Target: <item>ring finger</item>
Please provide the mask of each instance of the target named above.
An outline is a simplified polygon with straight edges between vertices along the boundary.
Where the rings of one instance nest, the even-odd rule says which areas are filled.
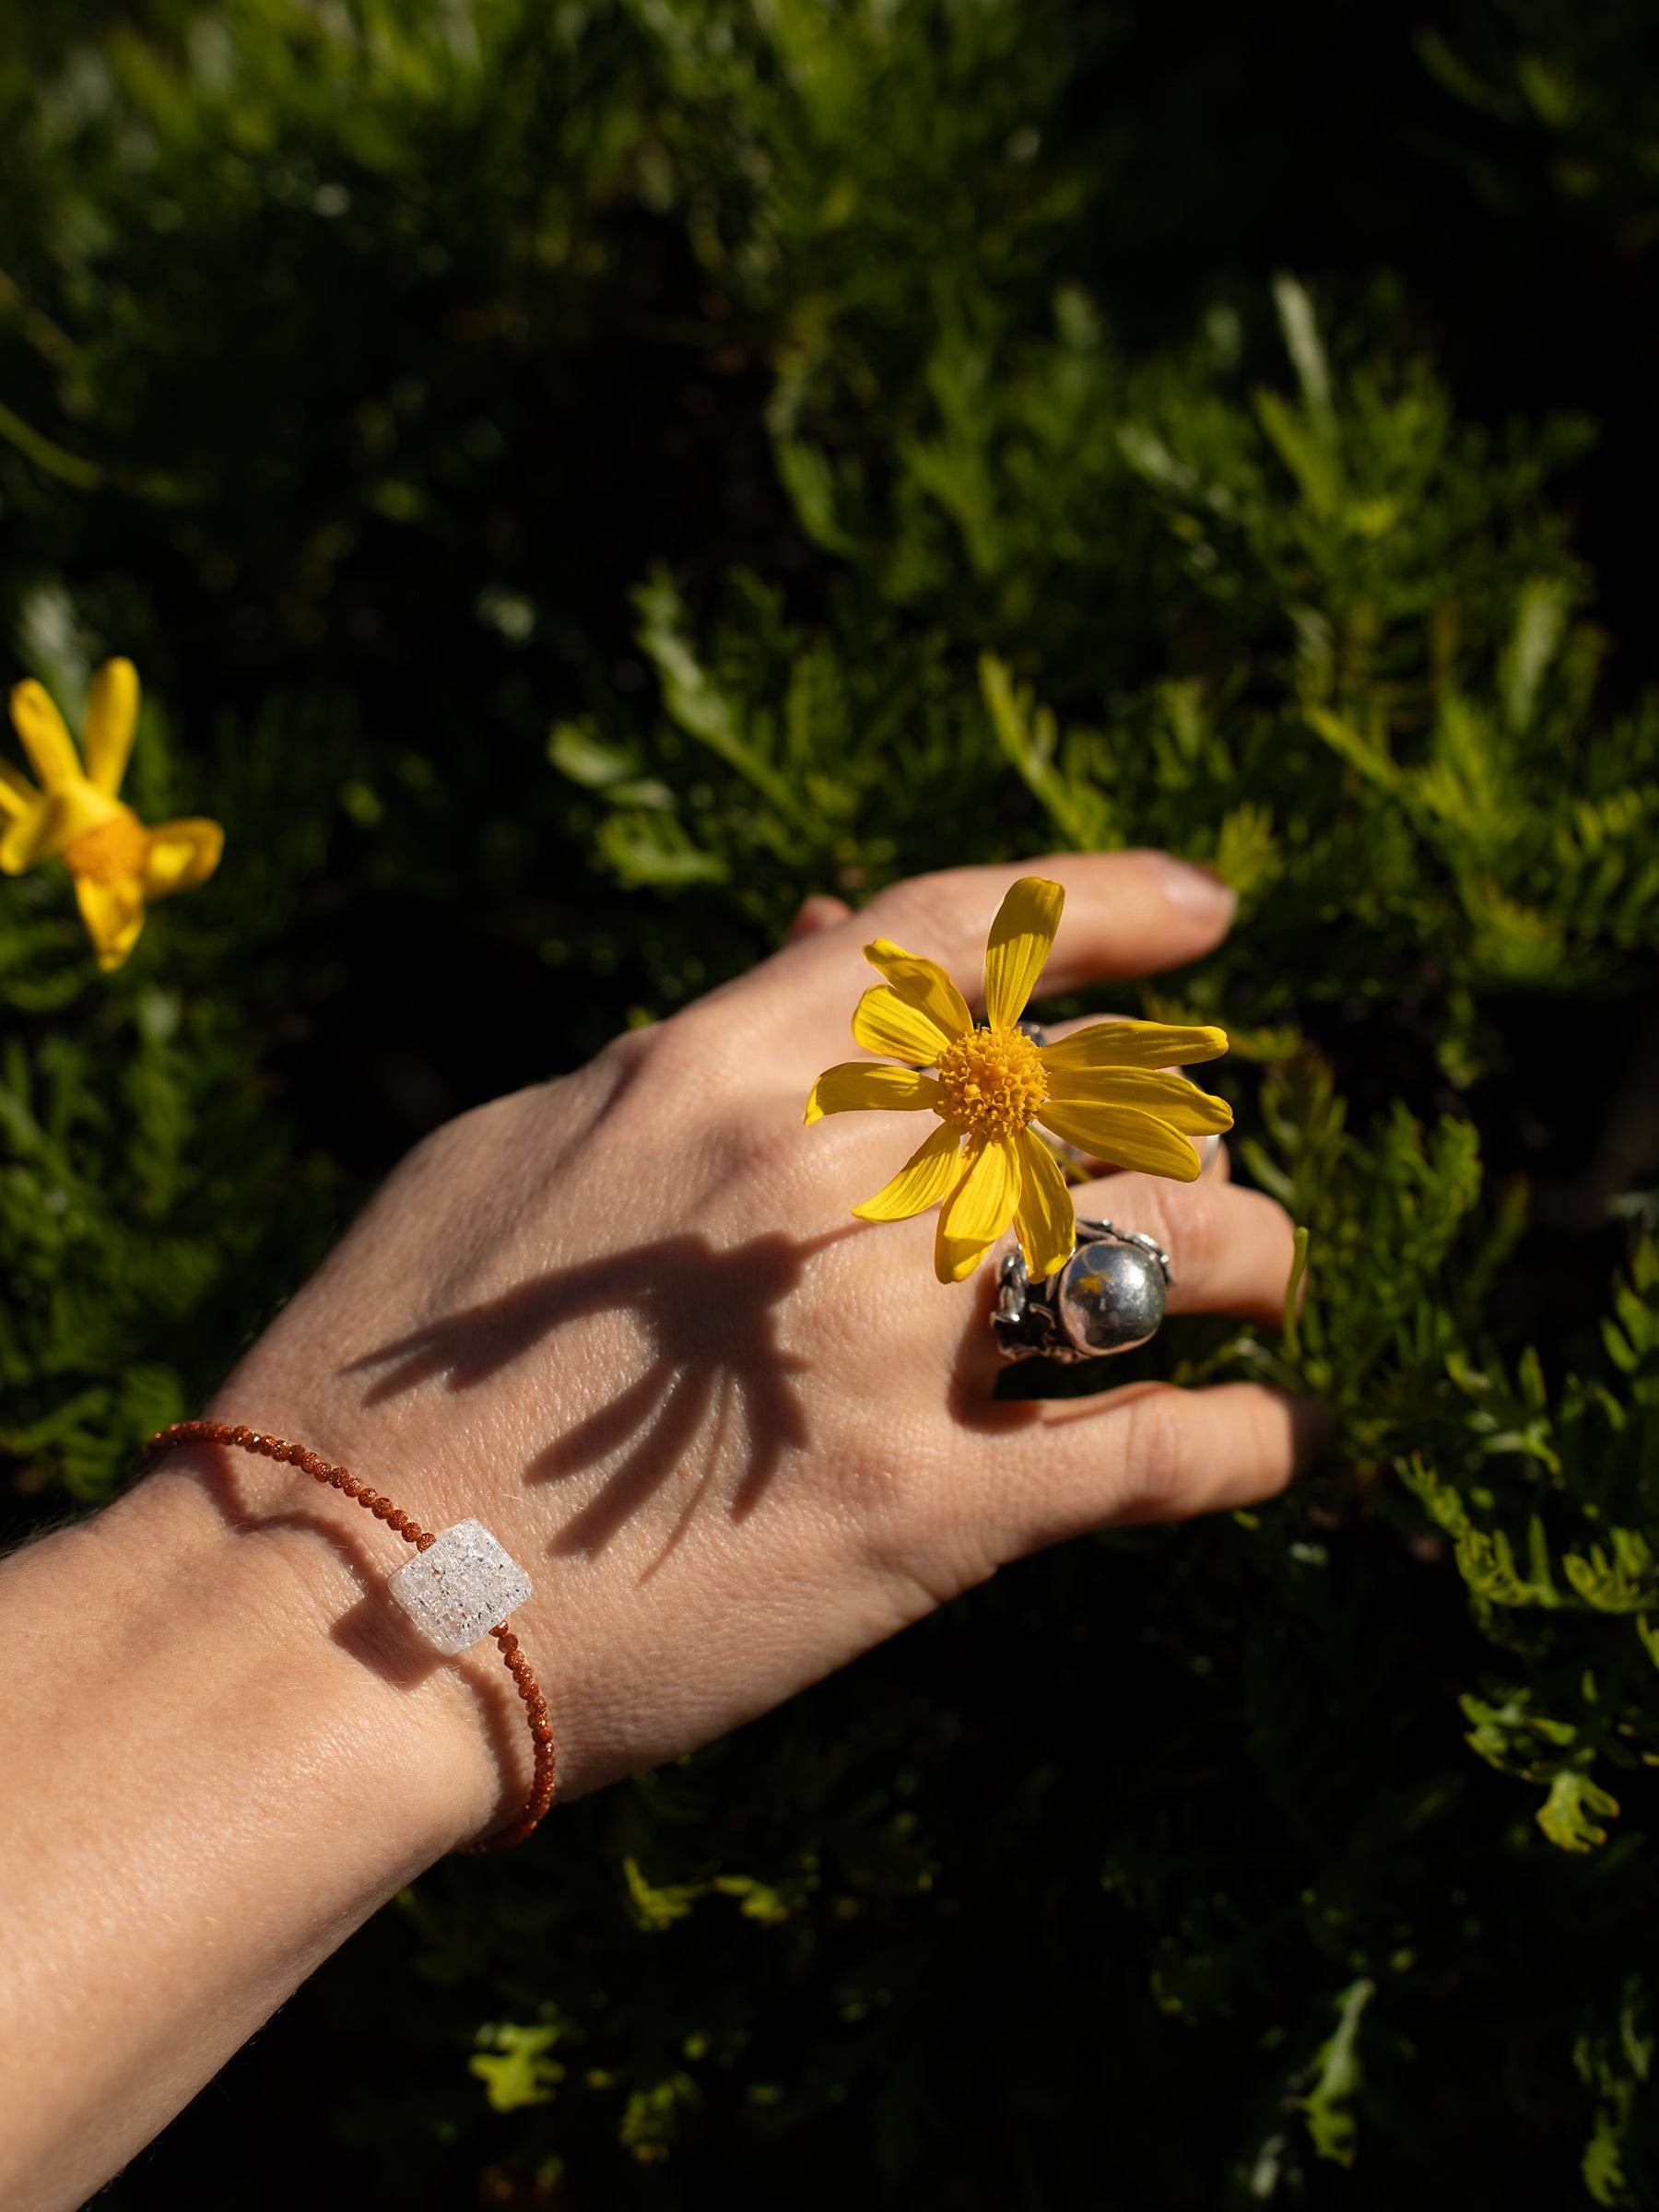
[[[1263,1194],[1230,1183],[1224,1147],[1199,1182],[1184,1185],[1126,1171],[1074,1186],[1071,1194],[1079,1219],[1109,1219],[1115,1230],[1148,1235],[1170,1257],[1171,1277],[1167,1309],[1171,1313],[1222,1312],[1269,1324],[1280,1319],[1293,1256],[1293,1229],[1282,1206]],[[982,1386],[988,1388],[1004,1365],[989,1327],[977,1324],[971,1338],[970,1359]],[[1102,1382],[1111,1378],[1111,1359],[1100,1362]]]

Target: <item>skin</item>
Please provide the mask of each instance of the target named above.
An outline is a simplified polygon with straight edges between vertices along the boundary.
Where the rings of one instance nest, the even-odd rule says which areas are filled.
[[[351,1467],[432,1529],[477,1514],[531,1571],[536,1593],[514,1619],[553,1710],[565,1796],[689,1750],[768,1709],[1030,1550],[1092,1529],[1253,1504],[1277,1492],[1317,1441],[1316,1415],[1259,1386],[1121,1388],[1085,1401],[994,1403],[993,1267],[949,1289],[932,1277],[933,1218],[872,1228],[848,1218],[918,1141],[919,1117],[855,1112],[801,1126],[812,1078],[840,1057],[875,934],[940,959],[973,1003],[987,926],[1008,883],[1024,869],[959,870],[894,887],[854,919],[838,900],[810,899],[777,956],[668,1022],[619,1039],[578,1074],[471,1112],[419,1145],[205,1410],[295,1439]],[[20,2212],[76,2206],[149,2139],[351,1929],[444,1851],[504,1822],[526,1789],[529,1747],[493,1646],[445,1662],[418,1644],[379,1587],[410,1555],[389,1530],[292,1471],[212,1446],[177,1453],[110,1509],[0,1563],[0,1719],[8,1761],[0,1813],[0,2201]],[[1176,1256],[1172,1308],[1277,1319],[1291,1259],[1291,1226],[1273,1201],[1229,1183],[1224,1153],[1190,1186],[1120,1173],[1077,1190],[1077,1209],[1148,1231]],[[1154,853],[1037,862],[1068,889],[1045,990],[1067,990],[1189,962],[1226,934],[1232,900],[1210,877]]]

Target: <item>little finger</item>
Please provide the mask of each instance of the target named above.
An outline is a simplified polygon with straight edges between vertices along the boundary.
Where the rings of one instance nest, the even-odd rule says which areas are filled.
[[[1316,1454],[1329,1428],[1323,1407],[1256,1383],[1231,1383],[1194,1391],[1149,1382],[1088,1399],[1032,1401],[999,1406],[984,1444],[1001,1512],[1004,1559],[1097,1528],[1175,1520],[1256,1504],[1277,1495]]]

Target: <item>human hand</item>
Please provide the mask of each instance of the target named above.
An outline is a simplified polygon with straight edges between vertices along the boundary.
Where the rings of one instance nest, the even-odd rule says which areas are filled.
[[[974,1000],[987,925],[1016,869],[958,870],[896,886],[850,919],[835,901],[808,902],[792,943],[751,973],[660,1025],[622,1036],[579,1074],[469,1112],[422,1143],[218,1394],[212,1415],[296,1437],[382,1488],[429,1527],[476,1513],[530,1571],[536,1593],[515,1618],[554,1712],[563,1788],[572,1794],[687,1750],[750,1718],[1033,1548],[1096,1527],[1248,1504],[1279,1490],[1312,1435],[1311,1410],[1252,1383],[1190,1392],[1142,1383],[1079,1401],[995,1402],[992,1267],[949,1288],[933,1279],[930,1218],[873,1228],[848,1216],[910,1148],[903,1118],[865,1112],[802,1127],[802,1105],[870,978],[860,947],[878,933],[936,957]],[[1149,1232],[1175,1259],[1171,1311],[1222,1311],[1269,1322],[1280,1314],[1293,1244],[1282,1208],[1228,1182],[1224,1153],[1193,1185],[1122,1173],[1076,1190],[1077,1210]],[[1210,950],[1230,921],[1230,897],[1200,872],[1151,853],[1038,863],[1067,888],[1067,905],[1043,986],[1052,993],[1176,965]],[[315,1528],[331,1528],[366,1571],[360,1514],[280,1471],[243,1464],[216,1471],[243,1520],[267,1515],[304,1572],[314,1571]],[[510,1811],[528,1768],[515,1736],[500,1725],[454,1815],[482,1830]],[[362,1643],[381,1671],[413,1681],[434,1665],[383,1622]],[[500,1672],[471,1658],[477,1696],[502,1700]]]
[[[1309,1437],[1310,1410],[1253,1384],[1184,1393],[1145,1383],[1064,1402],[996,1402],[991,1268],[947,1288],[935,1279],[931,1218],[874,1227],[849,1215],[909,1149],[904,1116],[843,1112],[806,1128],[802,1109],[869,975],[860,947],[879,932],[938,957],[971,997],[987,925],[1015,871],[979,868],[895,886],[854,919],[831,901],[810,901],[783,951],[674,1019],[619,1040],[577,1075],[471,1112],[421,1144],[216,1396],[212,1416],[292,1438],[352,1469],[430,1529],[477,1514],[532,1573],[535,1595],[512,1616],[549,1700],[566,1787],[575,1793],[688,1749],[763,1711],[1029,1549],[1096,1526],[1247,1503],[1278,1490]],[[418,1644],[382,1585],[407,1555],[392,1532],[287,1466],[202,1442],[176,1451],[110,1509],[0,1561],[0,1713],[9,1786],[0,1805],[0,1882],[12,1911],[0,1995],[0,2196],[24,2212],[68,2212],[120,2167],[365,1916],[449,1847],[509,1822],[524,1800],[531,1758],[508,1678],[488,1646],[447,1664]],[[1174,1307],[1277,1317],[1292,1253],[1289,1223],[1269,1199],[1229,1185],[1222,1156],[1194,1183],[1118,1173],[1074,1193],[1078,1208],[1148,1232],[1175,1256]],[[1191,960],[1222,936],[1231,901],[1200,873],[1147,853],[1045,862],[1070,894],[1046,979],[1054,991]]]

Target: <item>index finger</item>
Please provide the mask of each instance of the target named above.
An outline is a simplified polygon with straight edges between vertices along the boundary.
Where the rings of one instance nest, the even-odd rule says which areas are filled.
[[[861,993],[877,980],[863,956],[863,946],[880,935],[942,965],[972,1006],[983,1007],[983,952],[990,925],[1007,889],[1022,877],[1041,876],[1060,883],[1067,895],[1057,937],[1034,996],[1072,990],[1092,982],[1138,976],[1186,963],[1213,949],[1226,934],[1237,904],[1233,892],[1208,872],[1158,851],[1139,850],[1100,854],[1058,853],[1023,864],[953,869],[910,879],[883,890],[862,911],[785,947],[712,997],[738,1002],[779,1039],[819,1058],[841,1038]]]

